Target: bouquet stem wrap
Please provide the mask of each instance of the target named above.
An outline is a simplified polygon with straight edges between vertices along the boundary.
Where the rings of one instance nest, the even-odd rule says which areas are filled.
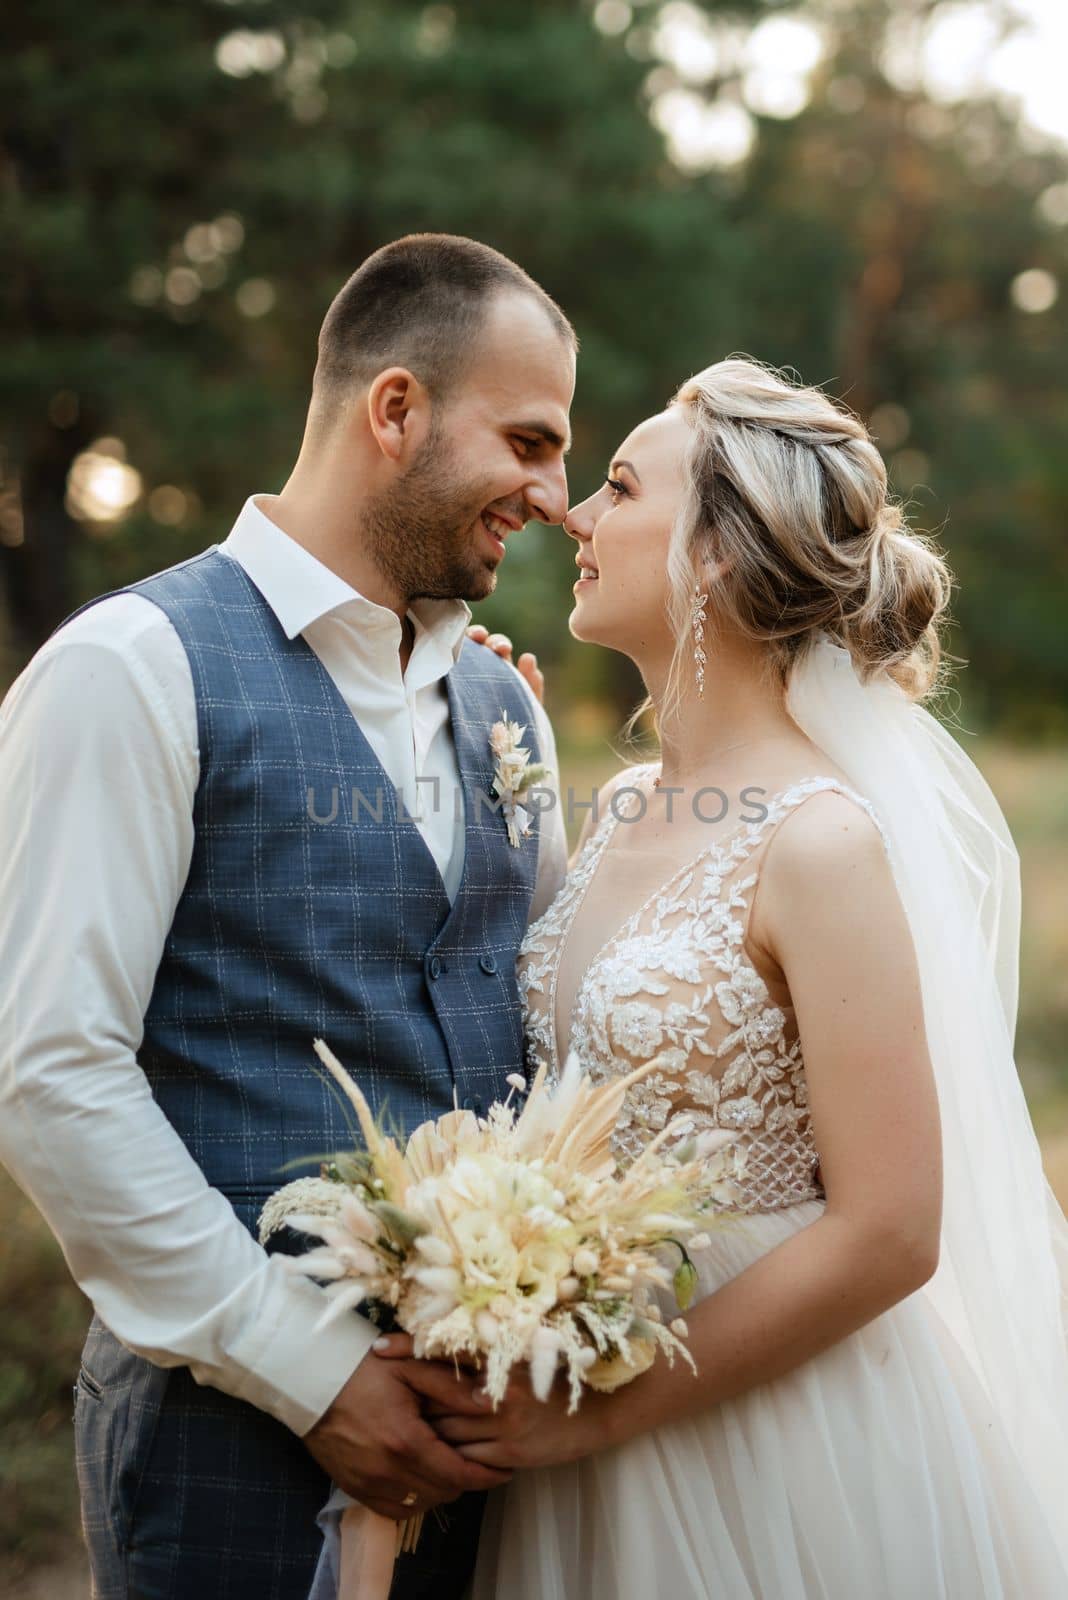
[[[421,1532],[424,1518],[420,1514],[402,1523],[397,1523],[355,1502],[343,1512],[340,1521],[340,1554],[338,1600],[388,1600],[397,1556],[415,1548]]]

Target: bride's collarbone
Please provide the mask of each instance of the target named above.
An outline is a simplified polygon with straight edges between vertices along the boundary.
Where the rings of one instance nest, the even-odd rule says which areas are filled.
[[[766,820],[771,803],[796,787],[821,777],[847,782],[832,764],[807,762],[794,763],[763,775],[738,773],[725,777],[709,774],[682,784],[654,787],[650,783],[636,784],[612,797],[611,809],[616,822],[605,845],[607,853],[661,854],[666,863],[674,859],[680,866],[712,846],[731,842],[749,826],[758,827]]]
[[[703,823],[691,817],[676,817],[671,822],[662,817],[658,819],[621,819],[606,844],[604,854],[608,858],[619,863],[626,858],[657,858],[667,871],[680,868],[706,850],[727,839],[738,827],[738,818],[720,823]]]

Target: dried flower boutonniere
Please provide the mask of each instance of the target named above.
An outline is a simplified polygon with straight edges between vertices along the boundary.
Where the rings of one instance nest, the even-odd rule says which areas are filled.
[[[529,834],[532,823],[531,815],[520,802],[531,788],[546,781],[551,774],[550,769],[542,764],[530,764],[530,751],[520,744],[527,727],[511,721],[502,709],[501,720],[493,724],[490,734],[490,746],[496,760],[493,777],[494,792],[501,802],[507,825],[509,841],[513,847],[518,847],[523,837]]]

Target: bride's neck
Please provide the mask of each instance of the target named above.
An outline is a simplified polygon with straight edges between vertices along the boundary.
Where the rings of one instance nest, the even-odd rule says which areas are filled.
[[[703,695],[699,696],[695,684],[687,683],[673,715],[664,715],[668,671],[643,673],[656,712],[661,747],[663,784],[688,784],[713,769],[719,758],[736,751],[740,761],[749,747],[783,738],[797,737],[798,729],[786,711],[784,694],[777,680],[764,671],[764,656],[755,648],[738,645],[717,647],[706,663]]]

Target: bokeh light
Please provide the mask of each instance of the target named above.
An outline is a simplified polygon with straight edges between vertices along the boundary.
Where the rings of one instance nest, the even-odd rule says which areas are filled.
[[[232,31],[219,40],[215,52],[215,63],[224,74],[237,78],[247,77],[257,73],[265,74],[277,70],[286,59],[286,45],[282,35],[273,30],[254,31],[241,29]]]
[[[202,291],[201,279],[191,267],[177,266],[168,271],[164,280],[164,291],[167,299],[172,306],[183,307],[193,304],[199,297]]]
[[[654,99],[652,110],[653,122],[665,135],[672,160],[682,169],[696,172],[736,166],[747,158],[755,143],[756,133],[753,121],[744,107],[727,100],[709,102],[694,91],[678,88],[665,91]]]
[[[625,32],[633,19],[632,7],[623,0],[599,0],[593,14],[594,25],[602,33],[609,36],[618,35]]]
[[[1022,311],[1033,314],[1043,313],[1051,309],[1058,299],[1059,291],[1058,281],[1052,273],[1042,268],[1032,268],[1019,273],[1011,284],[1010,294],[1014,305]]]
[[[112,437],[103,437],[75,457],[68,474],[66,500],[66,508],[72,517],[90,526],[88,530],[105,534],[111,532],[141,497],[143,489],[142,475],[126,461],[126,451],[122,441]]]
[[[786,120],[798,116],[810,102],[812,73],[825,56],[826,40],[820,29],[800,14],[788,13],[766,18],[749,31],[736,22],[717,21],[687,0],[672,0],[660,10],[651,38],[652,51],[672,76],[661,85],[653,72],[647,82],[653,121],[666,136],[672,161],[687,171],[735,167],[747,159],[757,139],[752,115]]]
[[[929,12],[904,14],[892,23],[881,65],[890,83],[907,92],[922,92],[946,105],[994,94],[1009,109],[1017,112],[1031,131],[1068,142],[1068,99],[1064,87],[1064,65],[1068,57],[1068,9],[1063,0],[1015,0],[1010,13],[999,13],[981,0],[945,0]]]
[[[253,319],[266,315],[273,309],[276,302],[276,292],[272,284],[264,278],[250,278],[242,283],[237,289],[235,297],[238,309],[243,316]]]
[[[153,520],[162,526],[175,528],[185,521],[190,511],[190,496],[176,485],[164,484],[153,489],[148,498],[148,511]]]
[[[1037,210],[1042,219],[1053,227],[1068,226],[1068,182],[1062,182],[1049,186],[1040,196],[1037,203]]]
[[[906,441],[911,428],[911,420],[906,409],[900,405],[892,402],[887,402],[875,407],[869,419],[869,429],[880,451],[884,452],[895,450]]]

